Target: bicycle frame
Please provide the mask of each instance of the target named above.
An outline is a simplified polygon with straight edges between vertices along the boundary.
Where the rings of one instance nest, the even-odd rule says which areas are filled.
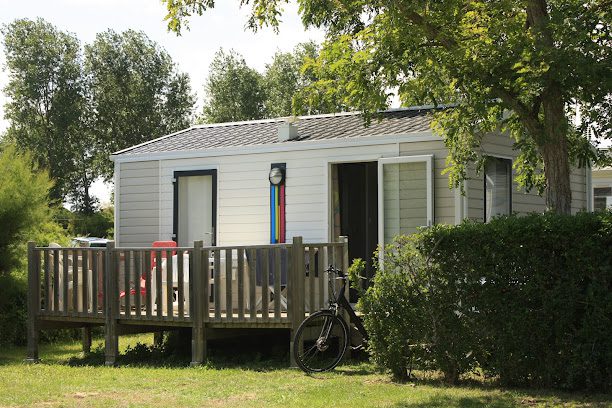
[[[331,266],[327,270],[330,275],[329,283],[333,292],[333,287],[332,270],[342,281],[342,285],[333,302],[330,298],[330,309],[337,315],[339,314],[339,310],[342,309],[346,311],[349,317],[349,321],[354,324],[365,340],[368,340],[368,335],[360,317],[356,314],[353,308],[345,296],[346,288],[348,280],[348,277],[339,270]]]

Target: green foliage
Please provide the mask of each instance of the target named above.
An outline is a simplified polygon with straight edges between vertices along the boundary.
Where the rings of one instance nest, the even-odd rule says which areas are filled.
[[[3,42],[9,81],[4,90],[8,100],[5,106],[5,117],[11,122],[7,132],[8,138],[14,141],[19,148],[31,151],[39,167],[48,169],[55,183],[51,190],[51,198],[61,203],[70,190],[78,168],[78,158],[84,154],[80,140],[87,138],[87,133],[83,134],[81,121],[85,107],[84,85],[81,70],[80,43],[74,35],[63,32],[40,18],[35,21],[20,19],[2,27]]]
[[[264,86],[266,95],[265,106],[268,117],[280,117],[294,115],[320,114],[325,113],[339,112],[347,109],[332,98],[318,98],[310,93],[311,88],[319,79],[312,65],[319,55],[319,48],[313,41],[297,45],[292,52],[276,52],[271,63],[266,65],[266,70],[264,76]]]
[[[485,375],[497,378],[504,385],[541,386],[573,389],[580,388],[608,390],[612,387],[612,252],[612,212],[563,216],[551,214],[498,218],[487,224],[467,222],[457,226],[435,226],[410,237],[400,237],[385,249],[384,270],[377,273],[374,285],[361,300],[360,306],[366,314],[365,323],[371,335],[371,350],[375,360],[398,376],[404,376],[410,360],[423,367],[442,370],[448,380],[453,381],[461,374],[479,368]]]
[[[25,343],[26,301],[26,278],[27,259],[26,240],[34,240],[40,245],[47,245],[51,242],[67,245],[69,241],[63,228],[53,221],[53,212],[49,207],[49,191],[53,185],[46,171],[37,169],[30,154],[20,152],[13,144],[2,144],[0,148],[0,217],[0,297],[0,344],[21,344]]]
[[[292,52],[276,52],[271,63],[267,65],[263,75],[247,65],[243,57],[232,49],[228,52],[219,49],[211,65],[205,88],[207,96],[200,121],[207,123],[215,123],[259,119],[297,115],[327,113],[347,110],[332,98],[323,99],[314,97],[310,88],[318,79],[311,65],[318,55],[318,46],[311,42],[296,45]]]
[[[265,94],[262,75],[247,65],[243,57],[232,50],[226,52],[221,48],[215,55],[209,69],[209,74],[205,85],[206,97],[201,120],[206,123],[214,123],[260,119],[266,117],[265,108]]]
[[[113,207],[108,207],[92,214],[78,213],[71,213],[68,229],[72,236],[90,236],[104,238],[112,238],[114,234],[114,211]]]
[[[8,144],[0,152],[0,202],[0,260],[0,275],[8,273],[12,269],[19,266],[25,255],[25,242],[33,236],[39,238],[46,237],[59,238],[63,236],[61,229],[52,222],[52,215],[48,205],[49,194],[52,184],[46,171],[37,169],[28,153],[19,153],[14,145]]]
[[[184,128],[190,124],[192,110],[195,102],[190,88],[188,76],[178,71],[169,54],[142,32],[130,30],[120,33],[110,30],[97,35],[94,42],[85,46],[85,73],[87,77],[90,95],[90,125],[97,142],[96,160],[104,177],[108,180],[112,179],[113,167],[108,157],[111,153]]]
[[[55,183],[50,196],[59,205],[68,200],[76,211],[92,214],[99,205],[90,192],[91,185],[100,175],[110,180],[114,170],[108,156],[113,152],[186,127],[190,124],[194,100],[187,75],[179,72],[169,55],[143,33],[129,30],[120,34],[110,31],[98,35],[93,43],[85,46],[85,54],[83,58],[80,41],[72,34],[61,31],[42,19],[32,20],[20,19],[2,27],[3,42],[9,81],[4,90],[9,99],[6,105],[6,118],[11,122],[6,136],[21,149],[30,151],[39,167],[48,169]]]
[[[25,344],[26,338],[27,304],[27,299],[26,294],[27,288],[27,284],[26,280],[17,278],[11,275],[0,275],[0,285],[2,296],[0,296],[0,345],[16,344],[17,345]]]
[[[518,181],[528,188],[545,189],[548,208],[567,214],[571,211],[570,165],[604,161],[611,153],[594,153],[594,141],[612,138],[612,49],[610,45],[612,10],[607,0],[531,0],[469,1],[457,0],[427,1],[299,0],[299,9],[304,25],[325,28],[328,35],[319,56],[309,67],[319,80],[307,88],[306,98],[311,101],[339,101],[339,106],[352,106],[364,111],[366,122],[379,110],[388,106],[392,96],[399,97],[403,104],[453,104],[457,109],[441,109],[435,113],[434,130],[444,137],[450,156],[448,161],[451,183],[457,185],[468,176],[469,166],[486,155],[482,140],[486,133],[499,130],[508,132],[521,152],[516,169],[519,174]],[[168,28],[179,33],[184,20],[193,14],[201,14],[215,4],[210,0],[164,0],[168,10]],[[254,27],[268,24],[277,27],[283,0],[240,1],[252,7],[248,25]],[[580,125],[573,126],[573,114],[577,109],[581,115]]]
[[[350,287],[356,290],[361,297],[364,293],[364,289],[361,282],[365,277],[365,272],[367,264],[365,261],[360,258],[355,258],[352,263],[347,270],[347,274],[349,279]]]

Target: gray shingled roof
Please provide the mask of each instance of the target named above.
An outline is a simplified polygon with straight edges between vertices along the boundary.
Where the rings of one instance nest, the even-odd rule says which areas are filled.
[[[124,155],[197,150],[226,147],[235,147],[284,143],[294,143],[295,141],[279,142],[277,135],[278,124],[285,120],[281,118],[269,120],[197,126],[136,146],[115,153],[115,155]],[[299,141],[310,140],[323,140],[382,135],[403,134],[430,130],[430,114],[433,109],[423,108],[406,108],[379,112],[379,119],[373,118],[369,127],[365,127],[363,118],[358,112],[329,115],[308,116],[300,117],[297,123]]]

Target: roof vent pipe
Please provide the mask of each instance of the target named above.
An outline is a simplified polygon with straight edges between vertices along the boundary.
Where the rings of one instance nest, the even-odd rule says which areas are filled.
[[[297,118],[295,117],[290,117],[279,123],[278,130],[278,140],[282,142],[287,141],[298,139]]]

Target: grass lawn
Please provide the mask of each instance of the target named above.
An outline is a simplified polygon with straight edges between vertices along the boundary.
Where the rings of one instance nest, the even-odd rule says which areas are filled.
[[[25,348],[5,348],[0,350],[0,406],[36,405],[41,406],[147,406],[180,407],[187,406],[226,407],[462,407],[564,406],[569,407],[597,407],[612,406],[612,396],[575,394],[528,390],[504,390],[483,385],[448,387],[432,380],[400,385],[390,381],[389,376],[378,373],[366,363],[343,366],[333,372],[315,376],[306,376],[300,371],[286,368],[284,362],[252,359],[249,363],[214,362],[199,368],[184,367],[184,363],[124,365],[118,368],[107,368],[100,364],[99,359],[75,360],[70,358],[80,354],[80,345],[75,342],[41,346],[40,354],[43,359],[42,364],[28,365],[23,363]],[[121,337],[121,350],[140,342],[152,343],[152,336]],[[95,345],[102,340],[93,340]]]

